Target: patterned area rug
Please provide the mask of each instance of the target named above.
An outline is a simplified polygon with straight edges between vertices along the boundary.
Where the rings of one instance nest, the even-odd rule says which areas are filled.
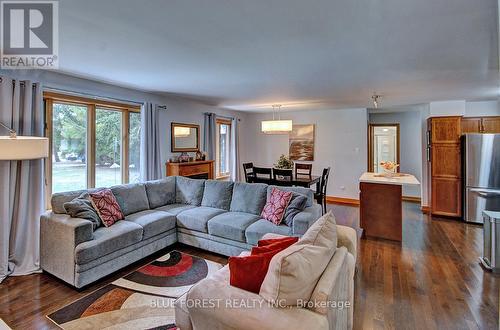
[[[173,251],[145,266],[103,287],[47,316],[52,321],[64,329],[176,329],[174,314],[174,301],[185,293],[195,284],[222,267],[220,264],[177,251]]]

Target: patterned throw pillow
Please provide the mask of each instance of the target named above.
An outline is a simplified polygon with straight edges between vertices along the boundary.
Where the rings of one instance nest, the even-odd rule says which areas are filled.
[[[103,223],[106,227],[109,227],[119,220],[123,220],[124,216],[117,201],[115,197],[110,189],[104,189],[97,192],[89,193],[94,209],[96,210]]]
[[[292,191],[285,192],[275,188],[273,188],[269,197],[269,199],[263,209],[261,214],[262,218],[270,221],[276,225],[279,225],[282,221],[287,207],[292,197]]]

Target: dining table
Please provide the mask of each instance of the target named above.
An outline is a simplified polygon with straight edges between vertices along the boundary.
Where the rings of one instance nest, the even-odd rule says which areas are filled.
[[[272,178],[258,177],[257,179],[251,175],[249,178],[249,182],[257,182],[264,183],[272,185],[291,186],[299,186],[303,187],[310,188],[316,184],[316,190],[320,189],[319,188],[319,182],[321,177],[316,175],[305,175],[301,174],[297,175],[293,174],[291,180],[278,180],[280,179],[275,180]]]

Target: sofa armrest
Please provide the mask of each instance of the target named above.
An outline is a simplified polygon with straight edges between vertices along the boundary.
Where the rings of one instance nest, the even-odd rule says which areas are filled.
[[[315,204],[306,208],[301,212],[296,215],[293,219],[292,230],[292,234],[295,236],[299,236],[303,235],[312,224],[321,217],[322,213],[322,206],[318,204]]]
[[[341,225],[337,225],[337,237],[338,241],[337,246],[340,247],[344,246],[350,254],[352,254],[355,260],[357,259],[357,235],[356,230],[350,227],[345,226]]]
[[[301,328],[310,329],[328,329],[328,322],[327,317],[304,308],[295,307],[283,308],[270,306],[263,298],[256,294],[230,286],[226,281],[210,278],[206,278],[191,288],[187,295],[187,306],[194,330],[209,329],[295,329],[299,324]]]
[[[78,218],[72,218],[68,215],[64,214],[57,214],[49,211],[41,215],[40,222],[40,261],[42,269],[60,278],[73,285],[74,285],[75,259],[74,252],[77,245],[83,242],[88,241],[93,239],[93,229],[91,221]]]

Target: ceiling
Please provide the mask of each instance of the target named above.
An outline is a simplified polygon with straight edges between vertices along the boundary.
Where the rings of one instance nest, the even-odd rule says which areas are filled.
[[[282,103],[285,109],[329,109],[371,106],[372,93],[381,94],[380,106],[388,106],[457,99],[467,100],[497,98],[499,93],[498,56],[497,0],[253,0],[147,0],[61,0],[59,6],[59,57],[60,71],[75,75],[158,93],[174,94],[194,98],[208,104],[248,111],[267,109],[274,103]]]

